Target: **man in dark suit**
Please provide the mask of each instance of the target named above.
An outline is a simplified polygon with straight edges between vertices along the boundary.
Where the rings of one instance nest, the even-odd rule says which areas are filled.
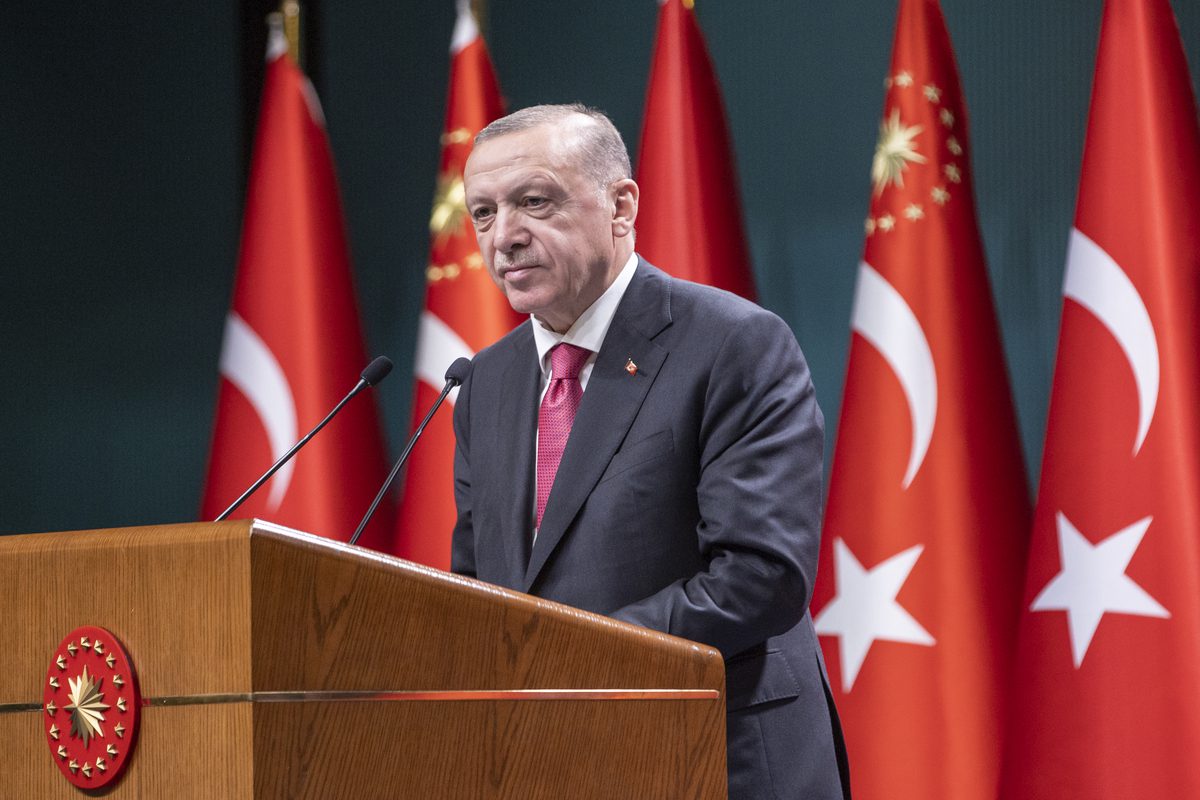
[[[734,295],[671,278],[633,253],[638,191],[621,138],[606,116],[579,106],[538,106],[502,118],[479,134],[465,171],[466,203],[487,268],[514,308],[532,319],[478,355],[455,406],[457,523],[453,543],[453,569],[466,575],[715,646],[726,656],[730,798],[848,798],[844,747],[808,609],[817,562],[822,478],[823,423],[805,361],[792,333],[778,317]]]

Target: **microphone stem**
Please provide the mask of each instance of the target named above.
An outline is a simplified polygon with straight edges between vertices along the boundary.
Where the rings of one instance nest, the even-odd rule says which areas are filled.
[[[414,433],[410,438],[405,448],[352,536],[347,544],[354,545],[358,540],[382,499],[405,463],[418,438],[422,435],[423,431],[450,391],[458,385],[458,381],[448,380],[436,401],[431,407]]]
[[[214,521],[220,521],[224,520],[264,483],[270,478],[304,445],[326,425],[341,409],[352,398],[361,390],[368,385],[366,381],[361,379],[356,385],[333,409],[321,422],[277,460],[268,471],[264,474],[226,509]]]

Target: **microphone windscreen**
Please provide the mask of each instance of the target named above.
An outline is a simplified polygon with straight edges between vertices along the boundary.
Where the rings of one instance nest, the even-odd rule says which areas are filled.
[[[389,374],[393,367],[393,362],[385,356],[380,356],[373,359],[362,372],[360,378],[370,386],[375,386],[385,378]]]
[[[472,360],[461,356],[452,363],[445,374],[445,380],[457,386],[462,384],[471,372],[472,366]]]

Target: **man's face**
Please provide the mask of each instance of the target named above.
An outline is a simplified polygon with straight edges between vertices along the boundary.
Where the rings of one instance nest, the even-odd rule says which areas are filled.
[[[624,183],[633,186],[633,213],[636,213],[636,184],[623,180],[604,191],[578,166],[575,119],[567,119],[564,124],[544,125],[486,140],[472,151],[464,171],[467,207],[474,225],[479,247],[491,275],[517,313],[531,313],[557,332],[565,332],[616,277],[632,249],[632,215],[626,220],[620,207],[629,203]]]

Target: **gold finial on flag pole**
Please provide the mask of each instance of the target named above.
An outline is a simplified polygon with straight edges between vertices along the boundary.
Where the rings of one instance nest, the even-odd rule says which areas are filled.
[[[298,0],[282,0],[279,11],[282,17],[283,27],[288,46],[288,51],[296,65],[303,69],[303,65],[301,46],[301,10]]]
[[[470,0],[470,9],[476,21],[477,26],[481,34],[486,30],[486,22],[487,4],[486,0]]]

